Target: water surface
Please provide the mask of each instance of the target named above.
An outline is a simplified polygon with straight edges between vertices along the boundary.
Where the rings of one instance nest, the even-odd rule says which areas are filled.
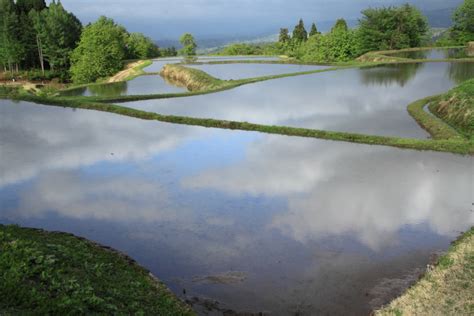
[[[314,66],[306,65],[284,64],[251,64],[247,63],[237,64],[234,63],[230,64],[216,64],[194,65],[189,65],[186,67],[191,67],[196,69],[200,69],[214,77],[226,80],[250,78],[266,76],[309,71],[320,70],[330,68],[327,66]]]
[[[421,63],[396,65],[359,69],[347,69],[267,81],[240,87],[219,93],[175,99],[152,100],[124,103],[124,106],[165,114],[242,121],[263,124],[280,125],[380,135],[420,138],[425,138],[429,136],[409,115],[406,108],[409,103],[422,98],[444,92],[466,79],[474,77],[474,63]],[[240,65],[226,65],[226,67],[235,67],[234,73],[238,72]],[[261,65],[270,69],[272,65]]]
[[[175,125],[141,120],[105,113],[0,101],[0,222],[71,232],[126,252],[158,276],[178,295],[195,296],[219,301],[221,308],[252,312],[266,312],[276,315],[300,314],[367,315],[371,309],[385,303],[426,266],[432,253],[445,249],[459,233],[474,224],[472,208],[472,158],[443,153],[423,152],[329,141]]]
[[[469,57],[467,53],[467,49],[463,48],[455,48],[445,49],[441,48],[439,49],[433,49],[417,51],[400,52],[388,54],[387,55],[405,58],[416,59],[437,59],[458,58],[465,58]]]
[[[276,56],[198,56],[198,62],[220,61],[237,61],[246,60],[265,61],[276,61],[280,60],[280,58]]]
[[[201,62],[206,63],[216,61],[240,61],[244,60],[263,61],[276,61],[281,60],[277,57],[263,56],[195,56],[187,60],[190,62]],[[153,64],[143,69],[145,72],[154,73],[160,72],[163,67],[167,64],[186,63],[186,59],[183,57],[171,57],[167,58],[160,58],[153,60]]]
[[[188,91],[184,88],[172,85],[166,81],[159,75],[144,75],[129,81],[96,85],[92,85],[85,87],[61,92],[62,95],[71,96],[88,96],[111,97],[125,95],[139,95],[154,94],[175,93],[184,92]]]
[[[175,58],[162,58],[153,60],[151,65],[143,69],[145,72],[152,73],[159,73],[166,64],[172,64],[181,63],[183,62],[183,58],[177,57],[173,57]]]

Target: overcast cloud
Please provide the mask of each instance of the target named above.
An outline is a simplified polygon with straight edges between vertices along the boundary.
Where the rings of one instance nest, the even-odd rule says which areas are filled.
[[[416,5],[425,10],[434,10],[457,6],[463,0],[295,0],[291,1],[285,0],[133,0],[62,0],[63,6],[72,11],[85,23],[93,21],[102,15],[111,17],[132,31],[140,31],[155,39],[174,38],[185,32],[191,32],[202,37],[255,35],[276,32],[279,27],[294,25],[296,20],[301,17],[307,21],[326,22],[342,17],[350,20],[358,18],[361,10],[370,6],[394,5],[408,2]]]

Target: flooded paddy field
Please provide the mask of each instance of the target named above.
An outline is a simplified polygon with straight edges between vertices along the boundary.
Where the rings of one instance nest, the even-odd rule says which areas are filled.
[[[374,135],[395,136],[426,139],[430,136],[408,114],[407,105],[415,100],[445,92],[457,84],[474,76],[474,63],[416,63],[340,70],[266,81],[241,87],[218,93],[182,98],[139,101],[123,103],[124,106],[162,114],[241,121],[254,123],[362,133]],[[237,64],[224,65],[236,73],[241,65]]]
[[[184,92],[188,91],[184,87],[179,87],[167,82],[165,79],[158,75],[147,75],[145,76],[140,76],[129,81],[112,83],[91,85],[61,92],[61,95],[66,96],[87,96],[110,97],[128,95],[134,95],[168,93],[175,93]]]
[[[470,57],[466,48],[449,48],[447,49],[441,48],[437,49],[433,49],[419,50],[400,52],[392,53],[385,55],[405,58],[416,59],[445,59],[452,58],[456,59],[461,58],[466,58]]]
[[[0,222],[70,232],[118,249],[130,255],[160,278],[178,295],[195,303],[194,308],[204,314],[203,302],[212,301],[216,312],[228,309],[240,312],[264,312],[274,315],[302,314],[366,315],[373,309],[387,302],[417,278],[436,253],[447,248],[451,240],[474,223],[471,207],[472,187],[472,157],[441,153],[416,151],[321,140],[184,126],[142,120],[94,111],[68,109],[2,100],[0,104],[0,199],[1,203]],[[399,86],[401,82],[387,80],[386,86]],[[385,85],[378,80],[366,80],[381,88]],[[356,72],[356,78],[366,78]]]

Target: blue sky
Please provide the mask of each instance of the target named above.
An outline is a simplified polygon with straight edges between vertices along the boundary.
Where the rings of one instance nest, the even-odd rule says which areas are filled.
[[[408,2],[416,5],[425,10],[434,10],[457,6],[463,0],[291,0],[155,0],[62,0],[63,5],[69,10],[74,12],[84,23],[93,21],[102,14],[114,19],[125,26],[131,31],[140,31],[155,39],[174,39],[184,32],[191,32],[199,37],[241,36],[245,34],[254,35],[260,35],[278,32],[279,27],[292,27],[301,16],[308,24],[312,21],[329,22],[341,17],[348,19],[357,19],[362,9],[372,6],[395,5]]]

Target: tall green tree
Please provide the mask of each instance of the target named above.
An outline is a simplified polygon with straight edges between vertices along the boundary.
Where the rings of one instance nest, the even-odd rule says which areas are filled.
[[[184,33],[180,38],[180,42],[183,46],[183,47],[180,51],[181,55],[186,56],[194,56],[196,55],[196,51],[197,45],[194,38],[192,34],[188,33]]]
[[[71,72],[73,81],[77,83],[86,83],[96,81],[97,79],[109,76],[119,71],[123,68],[123,61],[126,55],[126,33],[124,28],[118,25],[111,19],[104,17],[100,17],[96,22],[85,27],[82,33],[79,44],[72,54],[71,63]]]
[[[17,0],[16,3],[17,10],[26,14],[28,14],[31,10],[40,11],[46,8],[47,8],[46,2],[43,0]]]
[[[363,16],[359,21],[359,36],[362,48],[365,51],[395,49],[399,49],[411,47],[416,47],[421,45],[428,30],[428,25],[427,20],[416,7],[407,4],[399,7],[394,7],[372,8],[362,11]]]
[[[160,54],[159,49],[155,43],[152,40],[141,33],[130,33],[127,39],[128,54],[128,58],[133,59],[141,59],[158,57]]]
[[[311,28],[309,33],[309,37],[314,36],[318,34],[320,34],[320,32],[318,32],[317,28],[315,23],[312,23]]]
[[[70,57],[78,42],[82,31],[82,25],[78,19],[71,13],[65,10],[60,1],[53,0],[50,4],[48,8],[39,12],[34,10],[30,11],[29,16],[35,30],[35,36],[37,49],[41,67],[44,72],[45,64],[49,65],[50,69],[61,74],[62,77],[67,77],[70,64]]]
[[[336,30],[348,31],[348,28],[349,30],[346,20],[342,18],[341,18],[337,20],[335,24],[331,30],[331,32],[335,31]]]
[[[304,25],[304,22],[301,18],[298,23],[295,27],[293,31],[293,33],[292,40],[300,43],[306,41],[308,36],[307,32]]]
[[[165,48],[160,50],[160,55],[164,57],[172,57],[177,56],[178,53],[175,47],[173,46],[171,47]]]
[[[301,54],[300,59],[309,62],[325,62],[348,61],[358,56],[359,50],[356,33],[352,30],[347,30],[340,28],[326,34],[319,34],[309,37],[308,41],[301,46]]]
[[[66,11],[59,0],[57,2],[53,0],[50,4],[47,10],[40,11],[44,18],[43,21],[42,30],[41,34],[44,45],[44,55],[52,70],[69,68],[70,55],[75,47],[77,46],[82,30],[82,25],[78,19],[73,14]]]
[[[16,0],[16,6],[17,12],[19,16],[19,22],[21,26],[19,35],[19,39],[21,43],[25,50],[25,54],[24,59],[22,64],[25,69],[32,68],[36,67],[42,63],[38,61],[37,40],[36,35],[36,31],[34,25],[34,21],[29,14],[32,11],[37,13],[47,8],[46,4],[44,0]]]
[[[289,32],[287,28],[282,28],[280,29],[279,38],[279,43],[287,44],[290,40]]]
[[[6,71],[8,69],[11,73],[14,69],[18,70],[19,63],[24,59],[25,49],[21,42],[19,37],[21,26],[19,22],[19,17],[16,10],[15,3],[11,0],[0,0],[0,62]]]
[[[456,10],[453,16],[453,25],[451,29],[451,37],[456,44],[464,45],[470,41],[474,41],[474,0],[465,0]]]

